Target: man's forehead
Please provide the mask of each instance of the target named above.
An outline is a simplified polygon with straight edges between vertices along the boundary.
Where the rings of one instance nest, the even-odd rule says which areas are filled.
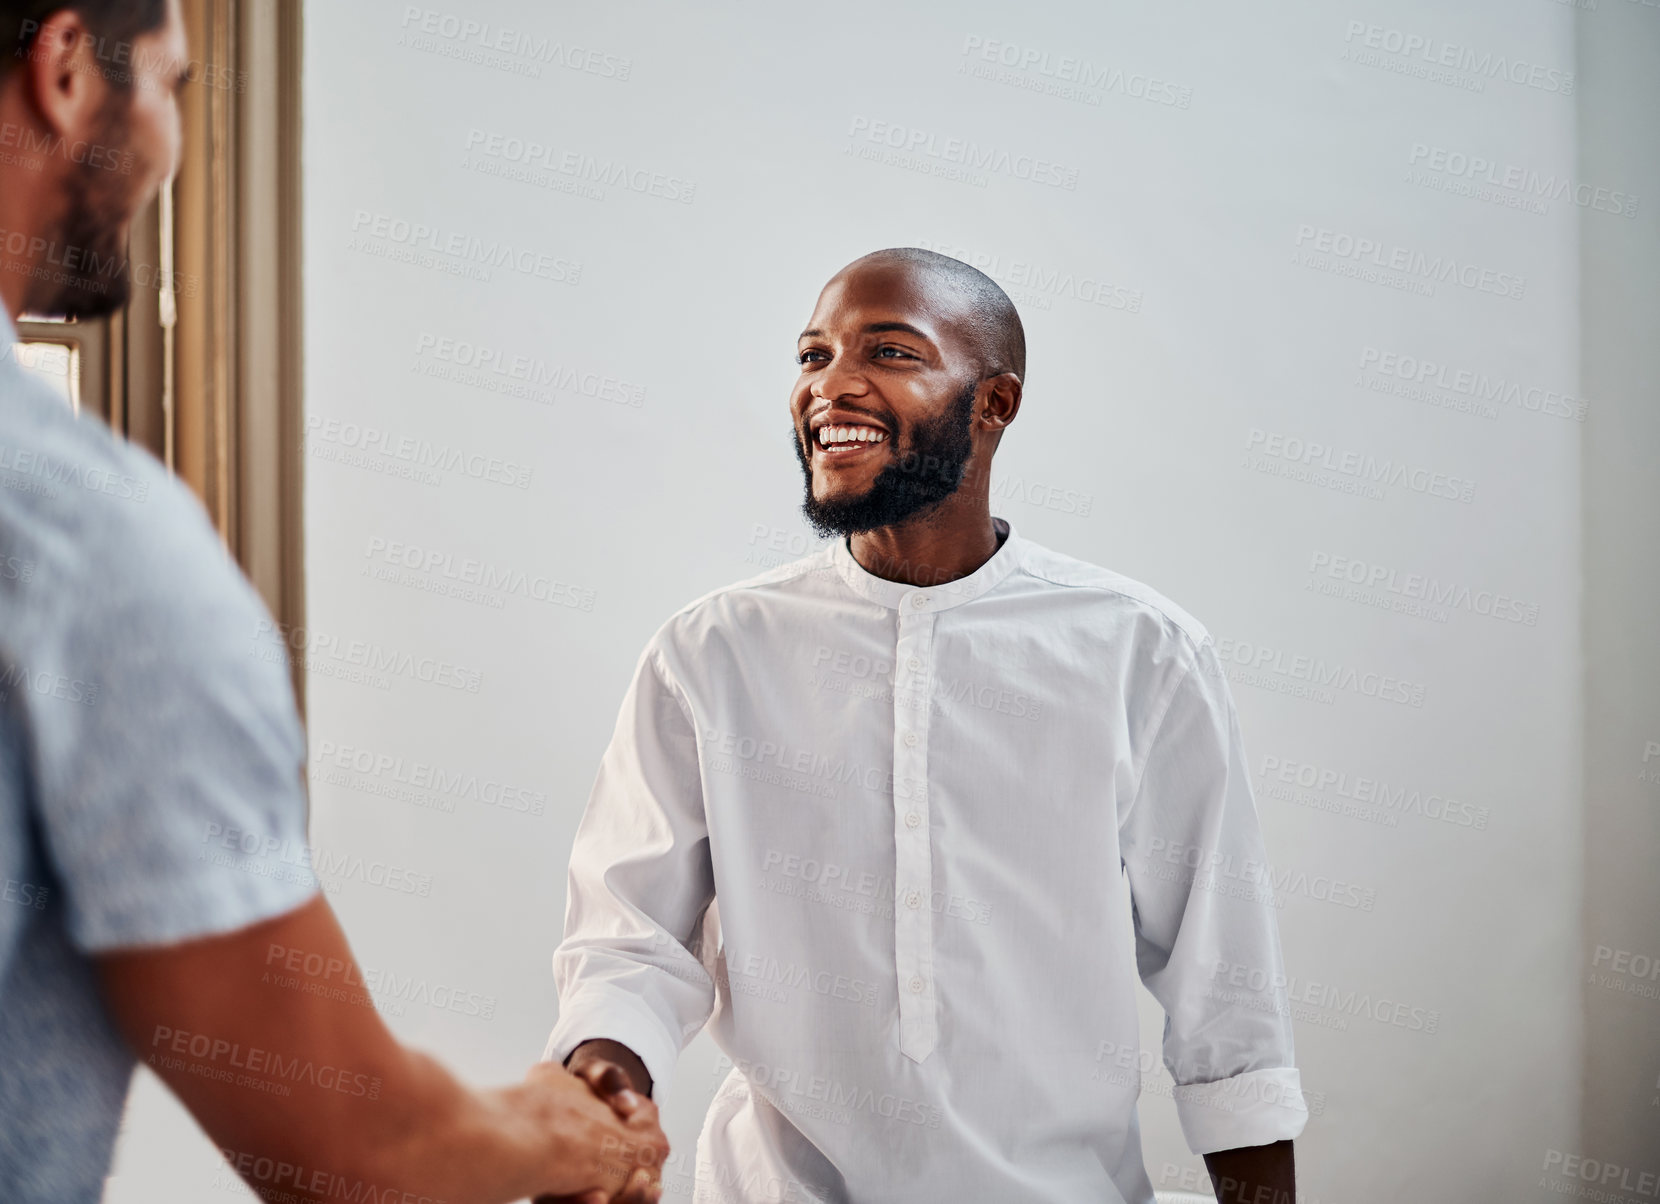
[[[822,289],[813,318],[826,320],[839,315],[861,322],[906,322],[944,338],[962,316],[962,300],[934,274],[904,261],[858,261],[838,273]]]

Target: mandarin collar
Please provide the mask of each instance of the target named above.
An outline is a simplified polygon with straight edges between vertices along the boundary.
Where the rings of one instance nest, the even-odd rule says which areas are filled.
[[[993,522],[1007,533],[1000,547],[984,564],[967,576],[934,586],[919,587],[878,577],[861,566],[851,552],[848,537],[834,541],[831,546],[832,561],[842,579],[852,591],[867,600],[894,610],[927,613],[951,608],[976,599],[997,586],[1018,566],[1023,553],[1023,542],[1010,522],[994,515]]]

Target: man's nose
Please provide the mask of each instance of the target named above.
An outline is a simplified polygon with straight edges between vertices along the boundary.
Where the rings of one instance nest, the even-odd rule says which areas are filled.
[[[811,386],[813,398],[833,402],[841,398],[862,396],[869,392],[868,379],[858,364],[843,357],[837,357],[816,375]]]

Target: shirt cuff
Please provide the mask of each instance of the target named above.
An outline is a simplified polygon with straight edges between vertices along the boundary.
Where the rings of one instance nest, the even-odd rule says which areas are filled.
[[[588,1040],[609,1039],[624,1045],[640,1057],[652,1079],[652,1098],[660,1105],[666,1099],[680,1051],[679,1043],[673,1040],[658,1017],[633,994],[589,988],[561,1003],[561,1012],[544,1049],[543,1060],[563,1063],[577,1046]]]
[[[1176,1086],[1173,1093],[1183,1134],[1192,1152],[1200,1155],[1237,1148],[1266,1145],[1300,1136],[1308,1120],[1308,1109],[1301,1090],[1299,1070],[1292,1068],[1271,1068],[1244,1073],[1214,1082]]]

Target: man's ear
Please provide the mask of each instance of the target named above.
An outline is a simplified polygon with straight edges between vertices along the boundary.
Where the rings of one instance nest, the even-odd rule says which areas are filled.
[[[1023,385],[1019,376],[1012,372],[1003,372],[982,382],[975,418],[977,423],[988,432],[999,433],[1012,422],[1018,413],[1022,399]]]
[[[111,87],[97,58],[97,44],[78,13],[68,8],[56,11],[42,23],[28,51],[12,70],[19,76],[25,99],[44,127],[61,138],[74,139],[91,130]]]

